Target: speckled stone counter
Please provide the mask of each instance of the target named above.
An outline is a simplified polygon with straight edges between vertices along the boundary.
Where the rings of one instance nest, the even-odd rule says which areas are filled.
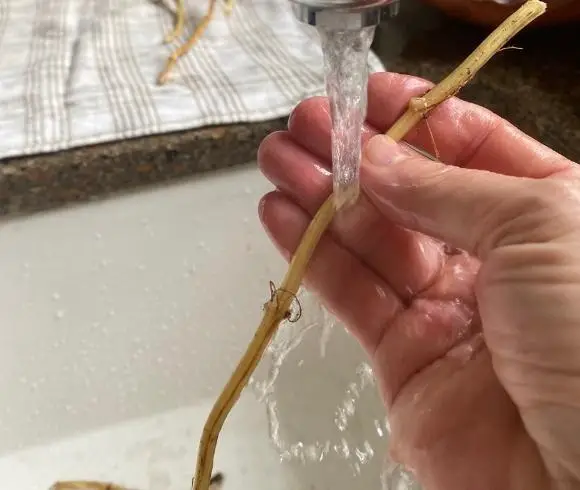
[[[0,162],[0,216],[27,214],[75,203],[100,199],[125,191],[187,177],[199,173],[231,167],[253,161],[259,142],[272,131],[286,127],[285,119],[254,124],[222,126],[126,140],[31,157],[17,158]]]
[[[285,127],[284,119],[261,123],[218,127],[135,139],[36,156],[0,161],[0,216],[29,213],[84,201],[99,199],[128,190],[187,177],[197,173],[239,165],[254,160],[260,140],[268,133]],[[580,25],[563,28],[531,29],[517,37],[511,44],[523,49],[504,51],[496,56],[462,92],[461,97],[488,107],[509,120],[529,134],[575,161],[580,161],[580,59],[577,48]],[[402,0],[400,15],[386,24],[377,35],[375,49],[391,71],[414,74],[437,82],[456,66],[486,36],[487,31],[446,18],[433,9],[414,0]]]

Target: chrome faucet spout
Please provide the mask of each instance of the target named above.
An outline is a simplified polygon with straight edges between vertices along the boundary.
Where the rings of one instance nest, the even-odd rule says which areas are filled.
[[[358,29],[379,25],[386,12],[393,13],[392,9],[399,0],[290,0],[294,14],[299,21],[317,27],[333,29]]]

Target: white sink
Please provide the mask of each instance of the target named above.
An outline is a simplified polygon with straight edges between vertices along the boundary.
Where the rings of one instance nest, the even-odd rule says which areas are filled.
[[[257,200],[271,187],[252,165],[157,189],[0,224],[0,488],[15,490],[46,490],[56,480],[99,479],[143,490],[188,490],[200,432],[208,412],[256,328],[269,293],[269,281],[279,282],[287,268],[262,230],[257,217]],[[259,402],[251,389],[246,390],[224,427],[215,459],[215,469],[225,474],[224,490],[270,490],[380,488],[379,475],[385,447],[382,408],[374,386],[360,387],[366,357],[340,326],[334,328],[323,359],[319,348],[324,314],[312,297],[304,300],[304,317],[281,334],[288,335],[309,323],[315,323],[283,365],[276,386],[276,405]],[[281,451],[314,457],[311,445],[315,441],[326,455],[321,464],[295,457],[280,462]],[[268,412],[277,409],[281,447],[270,440]],[[347,412],[349,425],[341,433],[334,418],[340,409]],[[354,388],[360,390],[360,399],[352,404]],[[269,366],[264,362],[257,377],[263,377]]]

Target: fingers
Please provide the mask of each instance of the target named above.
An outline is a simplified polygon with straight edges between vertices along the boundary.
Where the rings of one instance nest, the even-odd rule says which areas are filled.
[[[388,283],[403,300],[410,298],[430,284],[440,269],[443,259],[443,252],[441,244],[428,237],[419,235],[403,228],[386,219],[363,194],[355,206],[339,216],[329,228],[335,240],[359,258],[363,263],[374,271]],[[296,144],[288,132],[279,132],[271,135],[265,139],[259,150],[258,160],[262,171],[268,179],[307,212],[309,217],[313,216],[332,190],[331,174],[321,165],[320,160]]]
[[[440,160],[451,165],[481,169],[508,175],[542,178],[569,166],[570,162],[557,153],[534,140],[517,129],[505,120],[483,107],[453,97],[441,104],[428,114],[427,118],[406,136],[405,140],[414,145],[424,149],[434,155],[438,154]],[[368,122],[383,134],[406,108],[410,98],[424,95],[432,87],[432,83],[418,78],[392,73],[378,73],[370,77],[368,93]]]
[[[527,222],[537,225],[537,219],[525,219],[543,206],[540,197],[534,194],[531,184],[545,182],[522,179],[479,170],[459,168],[417,156],[410,157],[400,151],[401,146],[384,136],[377,136],[367,144],[363,158],[361,177],[364,188],[369,197],[381,211],[406,227],[431,235],[481,258],[502,241],[510,240],[514,231],[519,239],[525,240],[523,226]]]
[[[325,304],[332,312],[346,324],[368,352],[373,352],[385,327],[400,309],[401,305],[393,291],[375,274],[361,263],[356,257],[335,242],[329,235],[325,234],[317,247],[309,264],[306,279],[307,285],[322,297]],[[263,197],[260,206],[260,218],[270,237],[288,261],[294,252],[310,220],[310,216],[288,198],[277,190]]]
[[[508,175],[541,178],[570,167],[571,163],[562,156],[534,140],[500,117],[481,107],[452,97],[432,111],[427,118],[408,134],[405,140],[414,145],[439,156],[440,160],[452,165],[481,169]],[[414,77],[392,73],[378,73],[369,76],[367,125],[363,135],[364,142],[378,132],[384,133],[406,109],[410,98],[423,95],[432,87],[433,83]],[[302,102],[293,112],[289,125],[289,132],[299,145],[316,155],[323,162],[330,162],[330,115],[326,98],[316,97]]]
[[[329,169],[331,166],[331,120],[329,104],[327,97],[313,97],[303,101],[295,107],[290,116],[288,123],[288,130],[291,136],[297,144],[317,158]]]
[[[331,168],[331,120],[329,104],[327,97],[313,97],[302,102],[295,108],[290,117],[288,125],[288,130],[292,138],[303,148],[317,157],[326,168]],[[362,138],[363,144],[371,137],[377,134],[377,130],[366,124],[362,129]]]

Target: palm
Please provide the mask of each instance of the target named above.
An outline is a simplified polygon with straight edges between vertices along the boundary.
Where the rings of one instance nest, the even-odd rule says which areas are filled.
[[[355,207],[339,217],[322,239],[312,259],[306,280],[310,288],[318,292],[327,306],[343,320],[373,358],[393,427],[392,454],[416,471],[426,490],[534,489],[538,475],[530,474],[530,468],[543,468],[534,443],[525,430],[518,411],[500,383],[492,367],[491,357],[484,343],[473,290],[479,262],[466,254],[451,250],[437,240],[394,225],[363,195]],[[330,121],[326,102],[322,99],[312,99],[301,104],[291,118],[288,131],[272,134],[262,145],[258,154],[261,169],[277,188],[262,200],[261,218],[272,239],[287,258],[293,253],[308,223],[331,189],[330,162]],[[502,156],[498,153],[512,129],[487,111],[454,99],[441,106],[429,119],[430,129],[423,127],[409,136],[409,143],[430,149],[433,133],[441,158],[449,164],[466,165],[508,174],[541,177],[550,172],[537,148],[528,151],[525,146]],[[369,85],[369,124],[365,132],[365,139],[390,125],[410,97],[423,93],[428,86],[424,81],[391,74],[372,76]],[[457,124],[448,124],[451,116]]]
[[[465,307],[472,304],[474,260],[465,256],[446,257],[433,284],[417,297],[394,321],[387,325],[385,338],[377,349],[376,363],[383,366],[392,364],[391,359],[396,358],[396,370],[405,365],[396,381],[386,380],[386,393],[391,393],[391,422],[394,429],[405,429],[404,433],[393,432],[392,456],[417,469],[420,480],[428,490],[499,489],[513,488],[510,482],[531,483],[521,488],[532,488],[528,467],[539,467],[532,441],[524,430],[517,410],[505,392],[492,368],[490,356],[481,339],[479,318],[476,311]],[[397,356],[397,346],[389,343],[400,343],[400,337],[410,346]],[[473,475],[480,475],[474,482]]]

